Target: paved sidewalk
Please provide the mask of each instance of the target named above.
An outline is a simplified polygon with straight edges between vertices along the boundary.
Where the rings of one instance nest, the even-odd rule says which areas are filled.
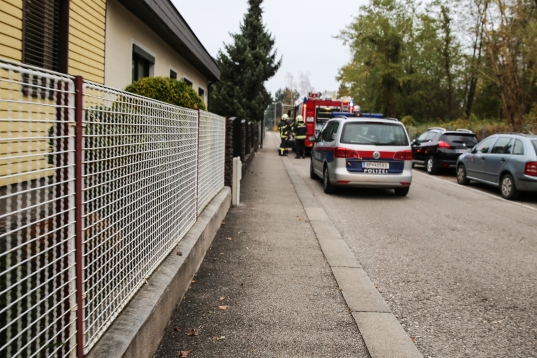
[[[183,300],[173,315],[155,357],[177,357],[180,351],[191,351],[189,357],[416,357],[419,353],[404,332],[350,251],[300,178],[296,175],[287,157],[277,155],[278,140],[274,133],[267,133],[263,149],[259,150],[241,183],[241,204],[230,209]]]

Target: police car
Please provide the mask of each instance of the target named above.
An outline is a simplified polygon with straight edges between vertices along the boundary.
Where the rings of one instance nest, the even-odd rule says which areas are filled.
[[[412,152],[408,135],[403,124],[396,119],[390,118],[385,118],[380,114],[362,114],[358,117],[348,117],[334,113],[335,117],[327,122],[317,137],[309,137],[314,143],[311,154],[310,175],[311,179],[322,178],[324,191],[328,194],[334,193],[338,187],[353,187],[394,189],[396,195],[404,197],[408,194],[412,179]]]

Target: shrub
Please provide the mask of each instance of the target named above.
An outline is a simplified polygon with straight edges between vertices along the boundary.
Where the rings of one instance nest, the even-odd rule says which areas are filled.
[[[177,80],[165,77],[145,77],[133,83],[125,88],[125,91],[151,98],[164,102],[186,108],[207,110],[200,96],[196,93],[194,89],[185,82],[181,80]]]

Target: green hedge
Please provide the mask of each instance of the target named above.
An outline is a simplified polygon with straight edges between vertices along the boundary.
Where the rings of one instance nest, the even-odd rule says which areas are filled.
[[[192,87],[182,80],[177,80],[165,77],[145,77],[133,83],[125,88],[125,91],[144,96],[185,108],[198,109],[206,110],[206,107],[201,98]]]

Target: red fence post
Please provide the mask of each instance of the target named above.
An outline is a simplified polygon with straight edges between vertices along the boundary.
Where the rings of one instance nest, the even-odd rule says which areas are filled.
[[[76,289],[77,293],[76,297],[77,303],[77,358],[84,358],[84,316],[83,293],[83,205],[83,130],[83,78],[77,75],[74,80],[75,88],[75,119],[76,123],[75,140],[75,216],[75,226],[76,234],[75,238],[76,254]]]

